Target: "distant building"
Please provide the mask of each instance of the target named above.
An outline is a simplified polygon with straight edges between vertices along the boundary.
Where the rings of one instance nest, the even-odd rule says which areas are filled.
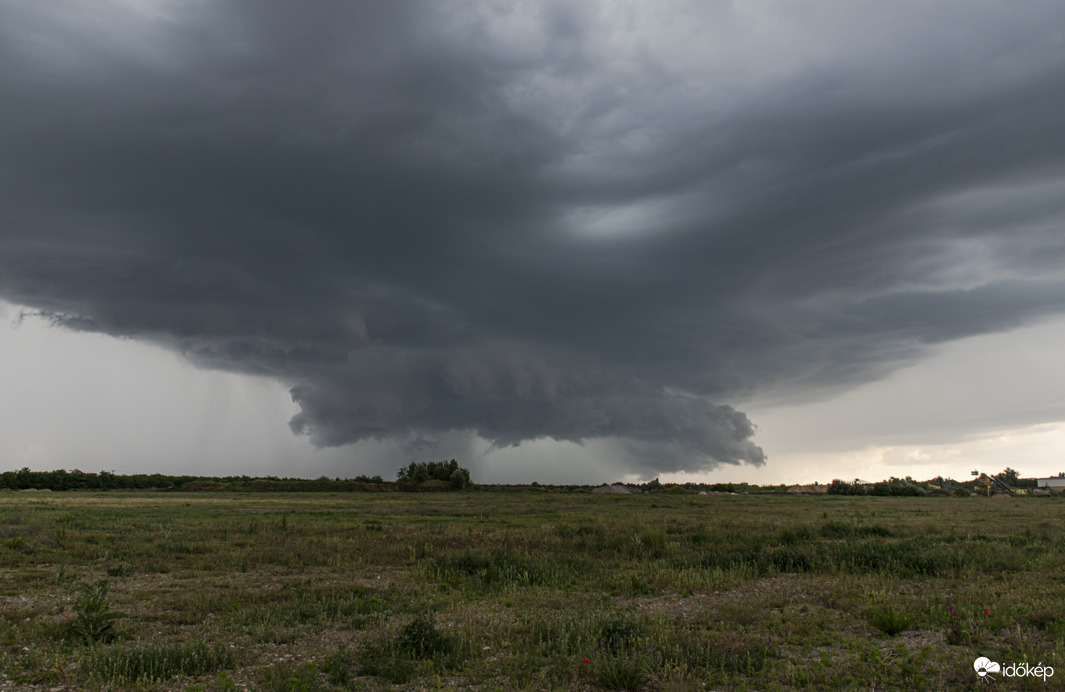
[[[1054,477],[1036,479],[1038,488],[1045,488],[1057,491],[1065,491],[1065,475],[1059,474],[1058,476]]]

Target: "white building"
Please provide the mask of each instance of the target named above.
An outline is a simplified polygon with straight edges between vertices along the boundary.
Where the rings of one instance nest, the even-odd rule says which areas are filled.
[[[1037,487],[1060,491],[1065,490],[1065,476],[1061,475],[1055,477],[1035,479],[1037,480]]]

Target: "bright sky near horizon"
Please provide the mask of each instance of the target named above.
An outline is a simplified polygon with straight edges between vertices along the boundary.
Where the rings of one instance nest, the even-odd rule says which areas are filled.
[[[292,435],[285,424],[298,410],[284,385],[266,378],[197,369],[172,352],[137,342],[57,329],[36,318],[18,320],[19,308],[0,303],[0,351],[11,366],[0,370],[0,454],[10,468],[106,470],[122,473],[185,473],[210,475],[391,476],[406,456],[390,445],[371,442],[317,450],[307,438]],[[1065,422],[1057,420],[1065,403],[1065,369],[1058,367],[1059,345],[1065,342],[1065,318],[1014,332],[971,338],[949,345],[934,356],[889,377],[825,400],[747,407],[761,428],[755,437],[770,458],[764,467],[726,466],[704,472],[663,474],[662,479],[680,482],[825,483],[835,478],[877,480],[891,476],[923,479],[941,475],[965,480],[972,468],[995,473],[1008,465],[1028,476],[1056,475],[1064,468]],[[608,482],[639,477],[610,475],[609,449],[543,441],[485,454],[490,444],[459,441],[443,455],[460,454],[482,482]]]
[[[952,475],[1014,467],[1027,476],[1065,471],[1065,101],[1065,4],[1035,1],[1022,12],[1004,4],[953,0],[898,2],[743,0],[732,2],[492,2],[294,3],[58,1],[0,5],[0,302],[0,466],[141,472],[313,476],[389,475],[412,459],[460,458],[480,481],[597,482],[651,477],[776,483]]]

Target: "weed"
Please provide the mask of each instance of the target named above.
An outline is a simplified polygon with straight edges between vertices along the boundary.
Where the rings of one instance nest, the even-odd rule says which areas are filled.
[[[955,622],[946,630],[946,640],[948,644],[955,646],[971,646],[976,643],[972,633],[966,626],[959,622]]]
[[[75,619],[70,626],[70,631],[73,638],[91,645],[101,642],[107,643],[115,639],[114,621],[124,616],[110,610],[108,599],[108,583],[102,580],[94,584],[85,586],[77,598],[74,607]]]

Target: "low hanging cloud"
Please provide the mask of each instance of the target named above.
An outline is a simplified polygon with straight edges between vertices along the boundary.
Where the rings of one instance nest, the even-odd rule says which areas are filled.
[[[614,437],[639,450],[645,470],[699,470],[721,463],[765,463],[751,420],[727,404],[771,390],[809,399],[881,377],[920,356],[928,344],[1011,328],[1065,310],[1065,130],[1065,49],[1061,3],[1034,3],[1024,11],[967,1],[865,5],[824,0],[796,10],[787,3],[609,3],[450,3],[124,2],[9,4],[0,7],[0,193],[0,298],[34,308],[63,326],[162,343],[201,366],[273,377],[289,385],[300,408],[290,427],[325,447],[381,438],[420,444],[463,429],[503,447],[541,438],[575,441]]]

